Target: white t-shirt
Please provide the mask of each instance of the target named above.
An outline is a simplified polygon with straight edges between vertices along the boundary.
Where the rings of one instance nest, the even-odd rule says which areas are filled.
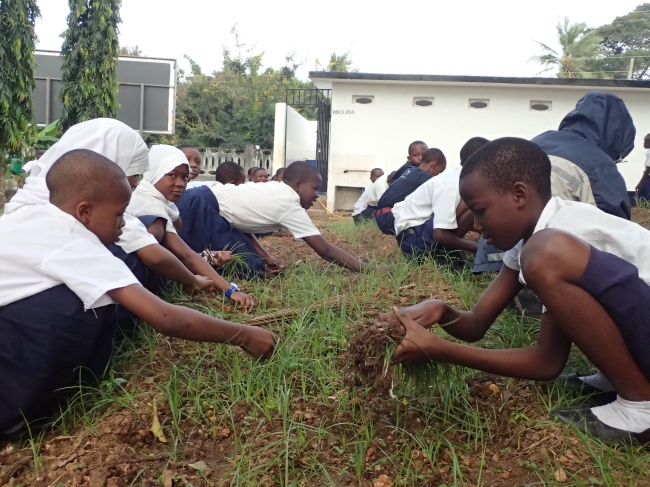
[[[387,175],[383,175],[370,185],[368,195],[367,205],[376,206],[379,200],[384,193],[388,188]]]
[[[599,250],[613,254],[634,265],[638,268],[640,278],[650,285],[650,231],[633,222],[606,213],[589,204],[563,200],[558,197],[552,197],[543,210],[533,233],[548,228],[553,228],[568,232],[585,241]],[[522,240],[514,247],[505,253],[503,261],[505,265],[514,270],[521,271],[520,254],[523,244]],[[520,272],[520,281],[524,282],[523,277]]]
[[[297,239],[321,234],[312,222],[305,209],[300,206],[300,200],[298,194],[289,186],[281,182],[270,181],[263,184],[224,185],[220,183],[210,187],[218,202],[221,215],[237,229],[245,233],[256,234],[270,233],[286,227]]]
[[[150,245],[158,244],[158,242],[154,236],[147,231],[147,229],[141,221],[137,217],[124,213],[125,226],[122,229],[123,232],[116,244],[119,246],[128,254]]]
[[[138,283],[137,279],[123,262],[112,255],[96,236],[73,217],[49,203],[42,205],[34,205],[14,214],[4,216],[0,221],[0,307],[34,295],[62,284],[68,286],[83,302],[86,309],[95,308],[114,303],[106,292]]]
[[[355,204],[353,210],[352,216],[355,216],[363,212],[367,208],[368,204],[368,200],[370,189],[372,185],[368,185],[365,189]]]
[[[428,180],[412,193],[406,197],[404,201],[396,204],[392,211],[395,218],[395,230],[397,235],[404,230],[421,225],[433,216],[433,228],[448,229],[457,229],[456,210],[460,202],[459,181],[461,165],[448,170],[443,173]]]
[[[646,158],[645,165],[646,167],[650,167],[650,149],[649,149],[647,150],[646,151]]]

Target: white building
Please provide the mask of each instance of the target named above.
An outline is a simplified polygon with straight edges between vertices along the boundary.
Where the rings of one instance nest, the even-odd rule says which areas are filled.
[[[458,164],[460,147],[471,137],[480,136],[492,139],[504,136],[531,138],[545,131],[557,129],[562,118],[575,107],[576,102],[589,91],[601,91],[615,94],[624,100],[634,120],[637,131],[634,151],[618,166],[630,189],[634,188],[641,176],[644,157],[643,138],[650,130],[650,81],[540,78],[519,78],[319,72],[311,72],[310,77],[319,89],[331,89],[331,120],[328,171],[327,204],[330,209],[350,209],[363,188],[369,184],[369,171],[376,166],[388,173],[406,162],[408,143],[418,139],[445,152],[450,166]],[[313,152],[297,157],[303,153],[291,149],[301,145],[299,140],[305,140],[304,144],[313,147],[315,126],[299,122],[300,114],[280,103],[276,111],[276,145],[274,151],[274,162],[276,166],[301,158],[310,159]],[[278,126],[278,113],[286,112],[284,128]]]

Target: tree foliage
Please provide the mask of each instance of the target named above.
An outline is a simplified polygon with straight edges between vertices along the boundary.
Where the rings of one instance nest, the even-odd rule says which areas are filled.
[[[143,57],[143,54],[141,50],[138,45],[134,45],[136,46],[120,46],[119,53],[117,53],[121,56],[124,56]]]
[[[203,147],[220,147],[243,148],[247,143],[257,144],[264,148],[271,148],[273,144],[275,109],[276,103],[285,101],[287,88],[314,88],[312,83],[299,80],[295,75],[301,63],[296,61],[294,54],[287,54],[285,66],[280,69],[263,68],[263,52],[254,53],[254,47],[248,48],[240,41],[235,29],[235,52],[223,47],[223,68],[208,75],[204,74],[198,63],[186,56],[190,64],[190,73],[180,73],[177,101],[176,134],[175,140]]]
[[[119,53],[118,32],[117,24],[121,22],[119,11],[121,0],[68,0],[70,11],[68,18],[68,27],[63,35],[65,39],[62,48],[62,89],[60,95],[63,105],[63,111],[59,122],[63,129],[80,122],[99,117],[116,118],[118,109],[117,92],[118,85],[116,74],[117,57]]]
[[[649,71],[650,67],[650,3],[644,3],[628,14],[617,18],[610,24],[605,25],[595,30],[596,34],[602,38],[603,58],[589,63],[589,70],[601,73],[602,77],[615,78],[627,78],[631,57],[635,57],[633,66],[632,79],[650,79]]]
[[[556,69],[557,78],[585,78],[594,77],[594,73],[590,73],[589,64],[600,54],[602,38],[594,31],[588,29],[585,23],[571,23],[568,17],[565,17],[563,22],[558,22],[556,27],[558,34],[558,39],[563,52],[558,52],[542,42],[536,41],[542,48],[544,54],[532,57],[531,61],[539,62],[545,68],[541,73]]]
[[[20,156],[25,140],[35,133],[36,126],[33,115],[31,94],[35,87],[33,67],[36,36],[34,30],[35,20],[40,14],[35,0],[1,0],[0,6],[0,162],[5,155]],[[2,164],[0,164],[0,171],[4,170]]]
[[[358,72],[358,69],[353,69],[352,67],[353,63],[351,57],[351,53],[348,49],[343,55],[337,55],[335,51],[331,54],[330,59],[326,66],[323,66],[317,58],[316,63],[316,69],[324,71],[337,72]]]

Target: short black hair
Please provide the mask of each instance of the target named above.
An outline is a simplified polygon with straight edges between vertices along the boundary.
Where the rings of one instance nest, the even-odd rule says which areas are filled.
[[[304,182],[310,179],[320,175],[316,168],[307,162],[303,161],[294,161],[285,170],[283,177],[283,182],[289,185],[292,185],[296,182]]]
[[[75,198],[79,198],[97,202],[104,201],[106,197],[114,193],[116,188],[115,182],[127,180],[123,170],[111,160],[96,152],[86,149],[75,149],[64,154],[56,160],[46,175],[46,184],[50,193],[50,202],[57,207],[62,205]]]
[[[387,183],[389,183],[393,181],[394,179],[395,174],[396,176],[397,171],[392,171],[387,177]]]
[[[434,148],[430,148],[424,152],[422,158],[422,162],[437,161],[435,162],[447,164],[446,158],[444,154],[440,149]]]
[[[278,174],[283,174],[285,172],[285,168],[283,167],[279,168],[278,168],[275,174],[275,176],[280,175]]]
[[[370,173],[371,178],[376,172],[382,172],[383,174],[383,169],[379,168],[373,168]]]
[[[411,143],[408,148],[408,155],[410,155],[412,151],[413,147],[417,146],[418,145],[423,145],[428,148],[428,145],[424,142],[420,140],[416,140]]]
[[[268,175],[268,171],[264,168],[260,167],[261,168],[257,168],[253,173],[254,176],[258,171],[264,170]]]
[[[250,176],[258,169],[261,169],[257,166],[252,166],[254,167],[250,167],[247,172],[247,175]]]
[[[460,151],[460,162],[461,166],[464,165],[468,158],[475,152],[483,146],[489,142],[489,140],[485,138],[481,137],[472,137],[464,144]]]
[[[246,176],[244,169],[236,163],[232,161],[225,161],[220,164],[217,168],[215,172],[215,180],[223,184],[227,184],[240,178],[244,181]]]
[[[198,147],[192,145],[186,144],[182,144],[175,147],[180,150],[181,150],[185,148],[191,148],[196,150],[199,151]]]
[[[525,139],[513,137],[503,137],[486,144],[474,153],[466,162],[460,174],[461,179],[475,171],[480,171],[482,176],[499,192],[505,192],[511,189],[516,182],[523,182],[534,188],[542,198],[551,199],[551,164],[548,156],[538,145]]]

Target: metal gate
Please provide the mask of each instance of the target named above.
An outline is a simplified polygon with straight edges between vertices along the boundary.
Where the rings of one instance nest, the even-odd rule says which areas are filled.
[[[317,130],[316,153],[316,167],[322,178],[322,183],[320,189],[321,192],[327,192],[328,182],[328,170],[329,156],[330,134],[331,110],[331,104],[319,99],[317,107]]]

